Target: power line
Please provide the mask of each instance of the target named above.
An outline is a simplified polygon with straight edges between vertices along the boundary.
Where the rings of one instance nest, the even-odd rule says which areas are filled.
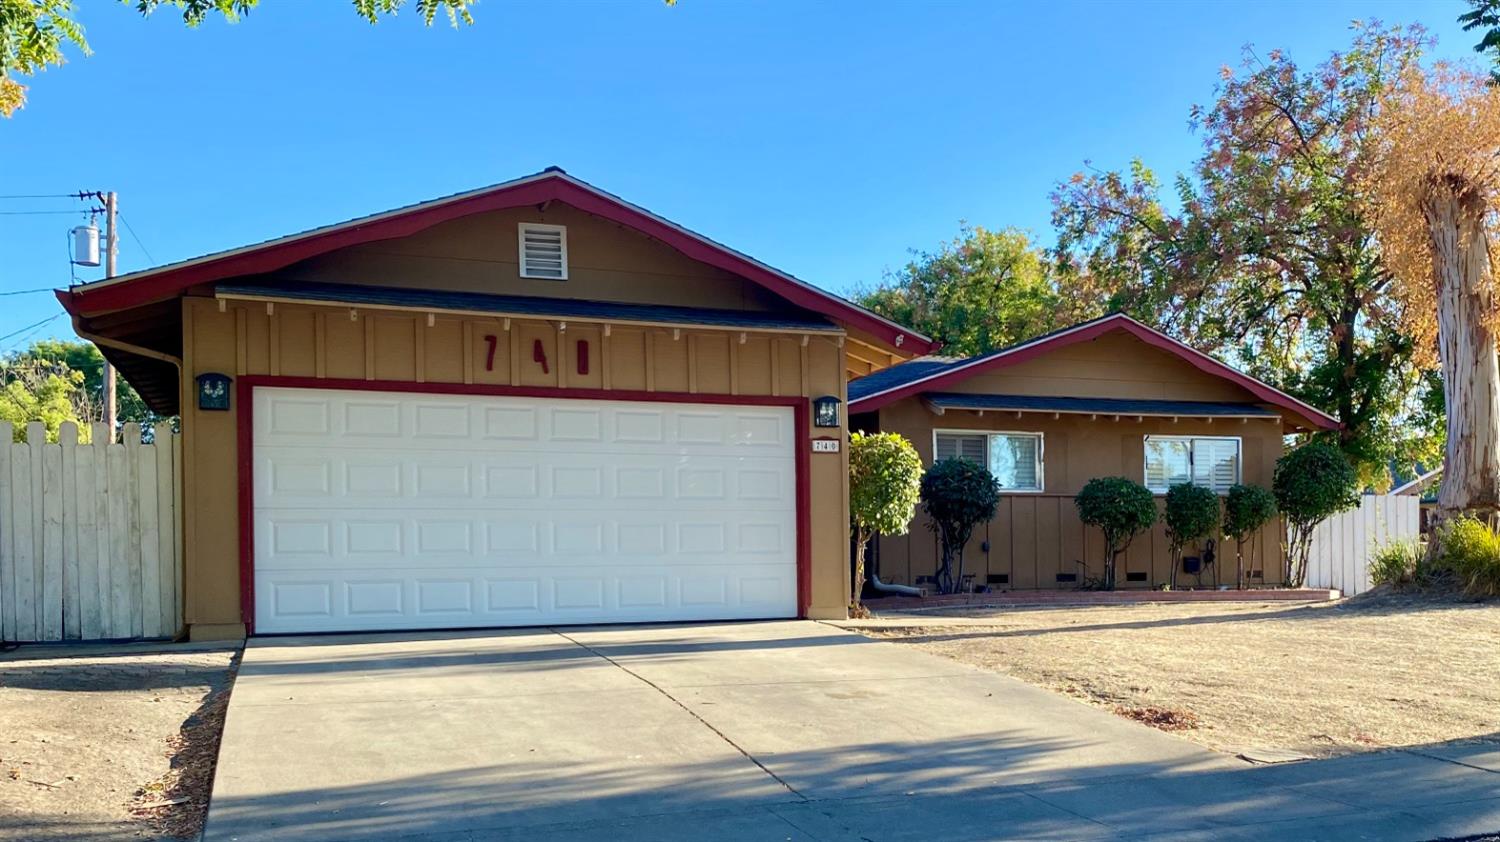
[[[51,316],[7,334],[0,336],[0,342],[6,341],[28,331],[40,328],[53,321],[63,315],[62,313],[57,313]]]
[[[36,210],[14,211],[0,211],[0,215],[7,216],[36,215],[81,215],[100,212],[98,209],[80,210]]]
[[[0,195],[0,200],[27,199],[42,199],[61,198],[78,199],[82,198],[81,194],[75,193],[71,194],[14,194]]]
[[[51,288],[36,288],[34,289],[30,289],[6,291],[0,291],[0,296],[7,296],[47,292],[53,291]]]
[[[151,264],[156,264],[155,260],[131,226],[127,219],[121,214],[116,214],[135,242],[145,255]]]
[[[57,314],[38,325],[29,332],[9,345],[6,350],[10,351],[22,345],[33,336],[40,331],[49,323],[63,314]]]

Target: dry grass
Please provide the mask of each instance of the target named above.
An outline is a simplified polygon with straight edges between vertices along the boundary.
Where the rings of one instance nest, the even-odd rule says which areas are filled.
[[[1020,678],[1169,730],[1222,751],[1272,749],[1324,756],[1350,751],[1496,735],[1500,730],[1500,602],[1475,603],[1442,596],[1383,593],[1334,604],[1303,605],[1224,603],[955,611],[887,618],[864,628],[864,632]]]

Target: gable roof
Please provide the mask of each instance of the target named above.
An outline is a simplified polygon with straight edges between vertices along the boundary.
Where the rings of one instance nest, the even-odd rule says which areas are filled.
[[[922,335],[565,173],[553,166],[544,171],[502,183],[221,252],[57,291],[57,297],[69,314],[86,315],[127,308],[176,296],[191,286],[239,276],[269,272],[336,249],[410,235],[443,222],[487,211],[559,202],[618,223],[664,242],[688,257],[748,279],[796,305],[862,331],[903,352],[924,353],[933,350],[934,343]]]
[[[1123,314],[1115,313],[1058,330],[993,352],[959,360],[939,357],[927,357],[911,360],[851,382],[848,388],[850,413],[872,411],[906,397],[923,393],[944,391],[946,387],[972,376],[1018,364],[1066,346],[1090,340],[1112,331],[1124,331],[1146,343],[1176,356],[1204,372],[1228,380],[1245,389],[1262,402],[1283,408],[1307,420],[1318,429],[1335,430],[1340,428],[1338,420],[1294,397],[1235,369],[1192,347]]]

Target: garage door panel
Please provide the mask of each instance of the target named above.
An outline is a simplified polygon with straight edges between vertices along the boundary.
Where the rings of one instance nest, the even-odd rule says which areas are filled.
[[[791,458],[683,457],[678,465],[661,458],[634,454],[608,457],[609,464],[600,465],[600,456],[574,453],[470,454],[456,453],[314,452],[310,449],[269,446],[256,451],[257,500],[269,508],[318,506],[361,509],[384,506],[443,505],[450,501],[510,500],[512,506],[546,508],[556,505],[628,510],[664,501],[678,507],[720,509],[728,502],[740,508],[784,509],[795,488],[795,465]]]
[[[296,570],[353,571],[382,568],[395,569],[431,563],[478,568],[512,568],[544,565],[550,569],[599,564],[726,567],[763,563],[768,556],[783,559],[795,552],[793,529],[783,521],[752,512],[735,512],[721,517],[690,513],[640,512],[637,518],[625,520],[582,511],[571,517],[562,513],[545,522],[521,513],[479,516],[436,509],[384,518],[362,511],[352,518],[347,511],[310,509],[262,514],[256,523],[257,570]]]
[[[728,576],[719,571],[692,569],[651,574],[621,574],[614,567],[598,566],[547,576],[476,575],[474,571],[433,568],[418,576],[329,576],[307,571],[289,573],[257,584],[258,630],[264,632],[347,630],[351,628],[438,628],[471,626],[676,620],[757,618],[784,616],[786,601],[795,598],[795,588],[774,566],[739,570]]]
[[[268,395],[255,406],[255,427],[274,436],[280,445],[318,447],[362,447],[390,442],[429,450],[463,450],[477,441],[560,442],[579,448],[618,451],[613,445],[630,444],[634,452],[654,452],[652,444],[663,451],[690,452],[718,449],[781,450],[790,445],[794,428],[789,413],[756,408],[603,402],[566,406],[533,400],[530,405],[487,405],[472,397],[404,396],[376,399],[361,396],[369,393],[308,390],[313,396],[291,394],[291,390],[278,390],[280,394]]]
[[[794,616],[796,604],[795,470],[790,409],[257,388],[254,397],[255,594],[258,631],[271,632]]]

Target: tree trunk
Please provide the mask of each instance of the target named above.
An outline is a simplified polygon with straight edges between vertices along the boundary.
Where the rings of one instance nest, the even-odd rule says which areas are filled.
[[[869,539],[869,535],[862,529],[857,529],[855,533],[855,561],[850,604],[851,608],[851,614],[858,614],[861,606],[862,591],[866,575],[866,550]]]
[[[1466,513],[1486,516],[1500,507],[1496,484],[1500,482],[1500,367],[1497,363],[1495,336],[1488,323],[1493,301],[1483,199],[1454,177],[1436,186],[1423,204],[1432,244],[1437,301],[1439,352],[1445,392],[1447,435],[1444,470],[1438,501],[1438,518],[1443,519]]]

